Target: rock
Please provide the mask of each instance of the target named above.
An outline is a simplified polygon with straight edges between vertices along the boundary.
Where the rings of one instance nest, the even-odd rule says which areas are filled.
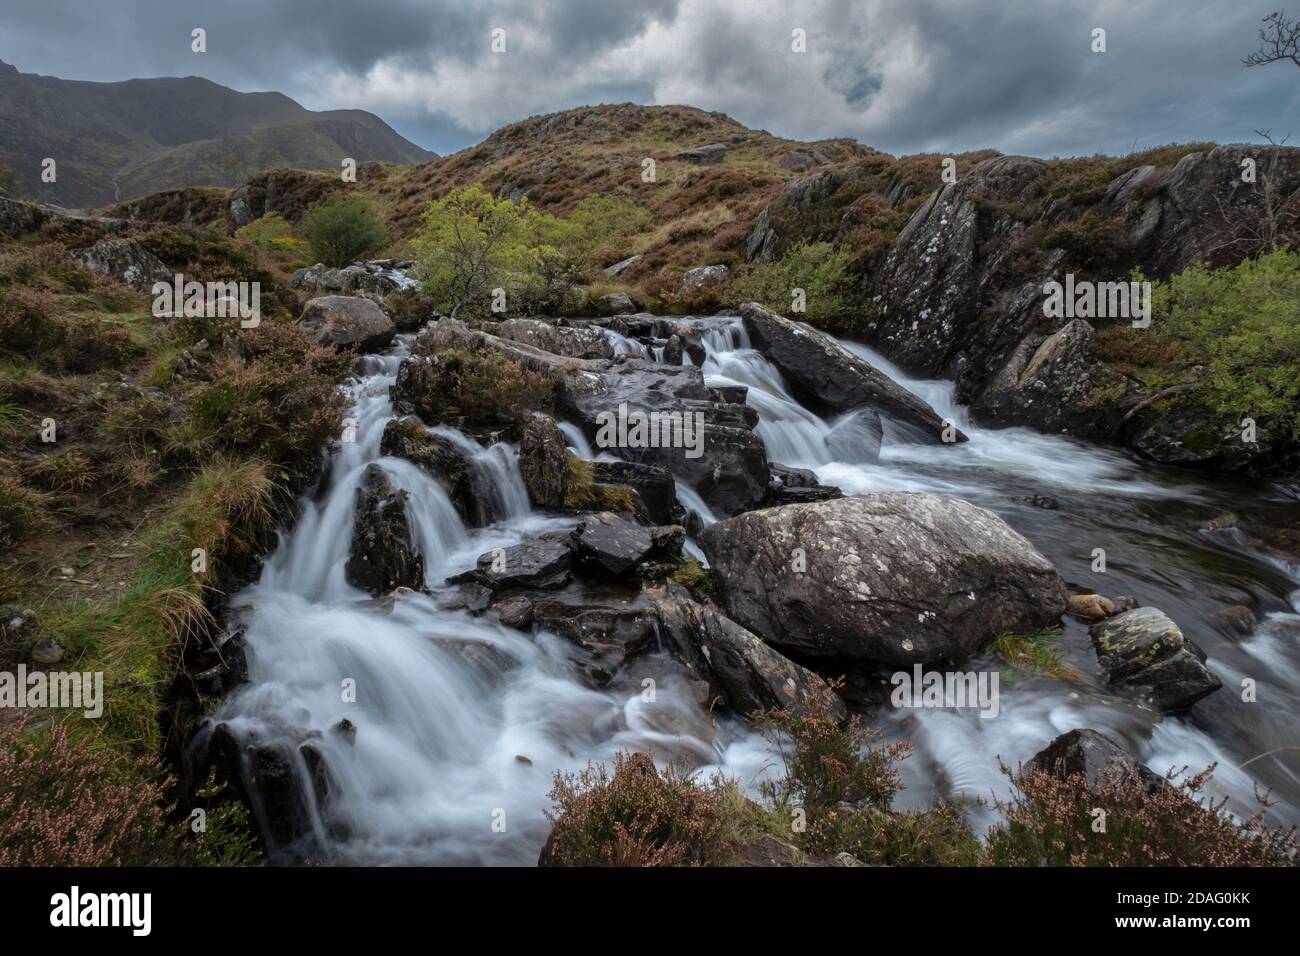
[[[822,485],[811,470],[790,467],[774,463],[771,465],[772,481],[764,506],[771,507],[784,504],[803,503],[829,500],[844,496],[838,487]]]
[[[328,295],[308,300],[298,321],[298,325],[310,332],[318,344],[340,350],[354,347],[363,352],[379,351],[390,346],[396,330],[393,320],[372,299],[350,296]]]
[[[488,552],[478,557],[475,569],[448,578],[448,583],[459,584],[470,582],[480,583],[494,593],[512,589],[550,589],[562,587],[569,582],[574,562],[574,551],[566,536],[532,539],[509,547]]]
[[[796,713],[819,713],[829,706],[837,720],[847,719],[847,709],[820,676],[786,658],[739,624],[714,609],[695,602],[683,586],[671,582],[651,593],[667,643],[677,656],[724,697],[732,709],[747,716],[766,709],[787,708]]]
[[[883,427],[879,413],[870,409],[863,409],[848,414],[835,423],[824,439],[827,448],[835,461],[851,464],[877,464],[883,439]]]
[[[635,305],[627,294],[622,292],[616,292],[603,295],[594,302],[598,315],[609,316],[636,313]]]
[[[0,606],[0,640],[12,644],[16,642],[25,629],[29,627],[36,619],[35,610],[28,608],[22,608],[19,604],[8,603]]]
[[[201,692],[211,695],[223,694],[249,679],[245,633],[241,630],[199,656],[197,663],[198,671],[194,676],[194,682]]]
[[[781,167],[788,170],[799,171],[805,171],[818,165],[818,161],[809,153],[801,150],[792,150],[784,155],[780,161]]]
[[[1180,400],[1184,395],[1173,400],[1172,407],[1163,408],[1158,412],[1148,410],[1135,416],[1137,423],[1126,431],[1128,444],[1147,457],[1165,464],[1230,471],[1248,471],[1258,463],[1271,461],[1278,446],[1274,431],[1262,425],[1256,427],[1255,442],[1244,441],[1240,420],[1234,416],[1222,417],[1208,409]]]
[[[609,361],[602,359],[583,359],[557,354],[542,348],[471,328],[460,320],[444,319],[426,324],[421,333],[422,340],[436,353],[452,348],[471,350],[490,349],[523,366],[539,372],[598,372],[608,367]]]
[[[665,364],[676,365],[681,365],[683,361],[684,346],[683,339],[678,334],[673,334],[667,341],[665,345],[662,360]]]
[[[509,319],[496,326],[495,335],[500,338],[525,344],[555,355],[581,359],[611,359],[614,354],[612,346],[598,328],[554,325],[549,322],[533,319]]]
[[[471,527],[483,527],[493,522],[497,516],[493,514],[491,490],[466,449],[444,435],[430,432],[414,419],[396,419],[387,423],[380,444],[380,453],[409,460],[439,481],[464,522]]]
[[[28,232],[35,231],[50,218],[38,205],[0,196],[0,238],[15,239]]]
[[[645,590],[612,582],[587,582],[575,580],[563,589],[530,593],[534,610],[534,628],[551,632],[571,642],[577,649],[576,661],[587,683],[595,688],[603,687],[634,657],[657,642],[657,614]]]
[[[51,638],[45,637],[36,642],[31,651],[31,658],[34,663],[45,666],[57,664],[62,661],[64,654],[64,649],[58,642]]]
[[[563,509],[568,485],[569,473],[566,439],[554,420],[545,415],[535,415],[530,419],[523,432],[519,452],[519,467],[524,484],[534,505],[540,509]]]
[[[615,278],[632,266],[643,260],[643,256],[638,254],[618,262],[603,270],[606,277]]]
[[[598,483],[609,485],[622,485],[632,488],[636,494],[646,519],[656,525],[681,524],[684,519],[684,510],[678,502],[675,482],[672,475],[667,469],[657,466],[627,461],[591,461],[593,479]]]
[[[526,631],[531,628],[534,618],[533,602],[523,595],[513,595],[494,605],[499,615],[500,620],[503,625],[517,630]]]
[[[745,249],[745,259],[750,262],[769,263],[775,260],[775,252],[779,239],[777,232],[772,228],[769,208],[764,208],[756,220],[754,225],[746,240]]]
[[[1091,729],[1075,729],[1057,737],[1029,761],[1026,768],[1054,775],[1063,780],[1071,776],[1082,774],[1090,787],[1096,788],[1106,775],[1137,775],[1151,792],[1163,785],[1163,779],[1136,760],[1111,738]]]
[[[589,516],[580,523],[574,533],[579,563],[588,573],[605,578],[619,578],[628,575],[656,549],[650,530],[611,512],[602,512]]]
[[[1205,655],[1163,612],[1151,607],[1141,607],[1120,614],[1093,626],[1090,633],[1107,684],[1136,692],[1156,709],[1166,713],[1183,711],[1222,686],[1220,681],[1205,665]]]
[[[726,154],[726,145],[716,143],[683,150],[673,155],[672,159],[699,165],[714,165],[724,161]]]
[[[353,265],[343,268],[331,268],[320,262],[310,267],[295,271],[290,278],[290,286],[319,296],[332,294],[349,295],[368,293],[381,298],[399,289],[397,282],[380,272],[371,270],[362,265]]]
[[[71,253],[72,257],[86,269],[102,273],[118,279],[136,291],[150,292],[155,282],[164,282],[170,286],[174,281],[174,276],[164,263],[150,252],[138,240],[126,238],[103,239],[86,249]]]
[[[357,729],[354,723],[350,720],[346,718],[342,718],[333,725],[332,730],[335,733],[348,744],[355,744],[357,733]]]
[[[1107,598],[1097,594],[1072,595],[1067,602],[1067,613],[1082,621],[1095,621],[1100,620],[1115,613],[1114,603]]]
[[[729,270],[725,263],[692,268],[683,273],[681,281],[681,291],[688,291],[702,288],[707,285],[722,281],[727,275]]]
[[[1242,635],[1249,635],[1255,622],[1255,616],[1251,608],[1243,605],[1234,605],[1215,613],[1212,618],[1216,624]]]
[[[954,497],[925,493],[884,492],[762,510],[721,521],[704,530],[699,539],[721,590],[722,604],[732,618],[776,646],[807,659],[841,660],[888,666],[961,661],[998,633],[1032,631],[1057,622],[1067,603],[1063,583],[1050,563],[996,515]]]
[[[367,467],[356,495],[355,520],[350,555],[344,570],[349,584],[376,595],[386,594],[400,586],[418,589],[424,586],[424,560],[413,544],[406,510],[407,492],[395,488],[382,467],[373,463]]]
[[[593,443],[599,444],[602,427],[611,420],[617,422],[620,410],[662,422],[662,415],[693,426],[701,415],[703,423],[702,438],[693,432],[695,449],[671,443],[669,447],[625,447],[615,442],[600,448],[622,459],[660,467],[694,489],[718,514],[733,514],[758,506],[766,496],[769,474],[764,444],[752,430],[756,421],[753,408],[719,401],[705,383],[698,366],[671,366],[634,362],[610,366],[599,372],[572,371],[563,378],[557,400],[564,417],[576,423]]]
[[[937,444],[944,442],[945,422],[928,404],[843,347],[831,337],[805,323],[792,321],[769,311],[755,302],[741,306],[740,313],[755,347],[765,354],[782,373],[798,397],[807,405],[831,413],[855,411],[865,406],[882,413],[905,428],[918,441]],[[950,433],[953,441],[965,441],[967,437],[953,426]]]

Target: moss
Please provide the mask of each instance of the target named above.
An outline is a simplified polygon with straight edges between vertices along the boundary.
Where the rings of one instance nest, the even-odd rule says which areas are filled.
[[[704,567],[702,563],[695,558],[684,561],[672,575],[671,579],[687,588],[695,599],[703,603],[713,598],[716,593],[717,585],[710,570]]]
[[[635,490],[625,485],[595,483],[591,463],[571,454],[567,456],[569,473],[564,502],[564,508],[575,511],[610,511],[637,512]]]

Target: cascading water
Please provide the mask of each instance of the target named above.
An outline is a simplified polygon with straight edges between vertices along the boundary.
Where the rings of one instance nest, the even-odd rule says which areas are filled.
[[[1198,530],[1214,514],[1259,504],[1260,489],[1140,463],[1123,453],[1021,428],[989,430],[972,423],[965,409],[954,402],[952,383],[912,379],[864,345],[841,343],[960,426],[970,441],[945,447],[889,441],[889,428],[877,463],[837,461],[825,439],[834,426],[799,405],[772,364],[752,348],[740,319],[694,320],[707,353],[703,369],[708,385],[746,385],[771,461],[813,469],[823,483],[839,486],[846,494],[885,490],[951,493],[997,512],[1053,561],[1072,590],[1135,595],[1141,604],[1162,608],[1209,654],[1208,666],[1223,680],[1225,688],[1200,702],[1187,718],[1160,718],[1107,696],[1090,677],[1073,682],[1038,676],[1001,686],[1001,714],[987,720],[970,710],[886,710],[874,718],[889,738],[911,740],[916,756],[902,764],[906,790],[899,805],[925,805],[938,798],[983,797],[1010,789],[997,763],[1025,761],[1057,734],[1088,726],[1128,743],[1139,757],[1159,772],[1188,765],[1193,771],[1218,763],[1210,792],[1244,815],[1257,810],[1253,782],[1272,788],[1280,802],[1269,815],[1292,824],[1300,814],[1300,779],[1287,757],[1300,739],[1300,568],[1252,549],[1238,532]],[[1059,645],[1064,664],[1084,674],[1095,671],[1095,654],[1083,626],[1070,622]],[[1215,617],[1226,605],[1257,604],[1262,618],[1248,637],[1233,636]],[[1242,679],[1254,679],[1261,705],[1242,701]],[[1095,548],[1103,548],[1109,561],[1104,575],[1091,571]],[[996,667],[991,659],[977,658],[962,666],[969,671]],[[1277,487],[1266,492],[1278,506],[1295,498]]]
[[[767,754],[759,739],[738,722],[715,723],[700,707],[676,665],[665,657],[656,663],[657,684],[654,705],[643,702],[640,681],[594,691],[579,681],[568,642],[544,633],[532,637],[453,608],[444,578],[472,567],[478,554],[574,523],[530,511],[512,448],[499,444],[487,449],[458,432],[438,429],[468,451],[491,489],[496,524],[479,530],[467,530],[439,484],[410,462],[379,455],[380,436],[393,412],[388,392],[409,343],[403,342],[390,354],[361,359],[359,379],[349,388],[356,441],[339,445],[318,495],[302,504],[301,516],[270,557],[259,581],[231,598],[228,624],[245,629],[250,681],[227,698],[216,717],[244,739],[289,750],[308,738],[328,769],[328,796],[311,810],[311,846],[298,848],[339,864],[533,864],[550,828],[544,814],[554,771],[579,771],[591,761],[608,763],[620,750],[651,750],[661,759],[689,759],[706,774],[716,769],[750,784],[766,771]],[[348,584],[343,573],[353,528],[355,490],[370,462],[377,462],[410,497],[407,510],[415,543],[425,558],[428,593],[403,592],[378,600]],[[311,773],[301,758],[293,764],[304,792],[311,792]]]

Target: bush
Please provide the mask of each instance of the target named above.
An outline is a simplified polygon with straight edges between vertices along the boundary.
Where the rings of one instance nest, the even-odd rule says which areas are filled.
[[[163,792],[156,763],[145,759],[117,760],[110,751],[94,745],[88,737],[70,738],[66,725],[56,724],[46,736],[27,734],[25,721],[0,721],[0,866],[123,866],[174,863],[176,842],[167,834],[161,806]]]
[[[726,299],[734,305],[753,300],[780,314],[807,321],[814,326],[834,332],[849,332],[859,327],[871,311],[862,277],[851,271],[848,256],[829,243],[797,244],[788,249],[780,261],[769,265],[756,266],[732,281],[726,292]],[[792,312],[795,289],[803,289],[806,312]]]
[[[441,352],[435,357],[428,386],[414,398],[418,413],[428,421],[433,422],[462,416],[468,424],[489,426],[504,425],[521,426],[534,410],[547,410],[551,406],[554,384],[549,374],[522,367],[490,349],[468,350],[453,348]]]
[[[44,526],[47,520],[48,499],[41,493],[27,487],[9,475],[0,474],[0,549],[6,549],[29,537]]]
[[[378,251],[386,242],[386,232],[374,207],[363,198],[349,198],[315,206],[304,215],[302,222],[302,232],[317,260],[331,266],[340,267]]]
[[[1004,766],[1016,789],[1010,802],[996,802],[1006,819],[989,830],[988,851],[994,865],[1025,866],[1252,866],[1294,864],[1296,829],[1273,829],[1264,824],[1262,810],[1240,824],[1224,810],[1227,799],[1200,798],[1214,770],[1213,765],[1200,773],[1180,780],[1174,772],[1152,789],[1141,776],[1112,769],[1103,771],[1097,784],[1091,787],[1083,773],[1061,779],[1060,775],[1035,768],[1024,768],[1018,776]],[[1262,806],[1267,804],[1267,794],[1260,796]],[[1100,819],[1105,830],[1094,829]]]
[[[709,787],[671,767],[661,773],[648,755],[617,753],[614,758],[614,773],[611,779],[605,767],[589,767],[576,775],[557,772],[550,796],[557,806],[546,814],[554,826],[542,857],[547,864],[561,866],[663,866],[708,864],[723,848],[727,827],[727,810],[720,781]]]

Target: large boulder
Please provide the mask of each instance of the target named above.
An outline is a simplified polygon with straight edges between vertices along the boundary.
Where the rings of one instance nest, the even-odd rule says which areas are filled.
[[[994,514],[960,499],[928,493],[887,492],[761,510],[717,523],[704,530],[699,539],[721,589],[722,602],[730,616],[771,643],[807,659],[839,660],[889,666],[961,661],[998,633],[1031,631],[1057,622],[1066,605],[1065,587],[1052,565],[1025,539]]]
[[[612,359],[614,353],[611,345],[598,327],[558,326],[542,320],[516,318],[501,322],[496,328],[494,334],[500,338],[529,345],[540,350],[565,357],[583,359]]]
[[[377,351],[389,347],[396,332],[394,321],[370,298],[335,295],[327,295],[308,300],[297,324],[307,330],[320,345],[338,349],[355,348],[363,352]]]
[[[690,269],[683,273],[681,280],[681,291],[689,291],[702,288],[709,285],[719,283],[727,277],[730,268],[724,264],[714,264]]]
[[[1089,631],[1108,685],[1133,692],[1155,709],[1168,713],[1183,711],[1222,686],[1221,681],[1205,666],[1206,654],[1183,634],[1177,625],[1161,611],[1152,607],[1140,607],[1112,617],[1093,626]]]
[[[428,323],[421,332],[421,341],[434,353],[453,348],[468,350],[492,349],[508,359],[534,371],[549,372],[598,372],[608,367],[609,361],[602,359],[583,359],[558,354],[526,342],[516,341],[488,332],[471,328],[462,321],[448,318]]]
[[[712,165],[720,163],[725,159],[727,149],[725,144],[715,143],[683,150],[673,155],[672,159],[699,165]]]
[[[639,525],[611,511],[591,514],[581,521],[574,532],[574,541],[580,566],[589,576],[609,579],[628,578],[647,560],[655,557],[670,560],[680,559],[685,532],[680,526],[647,527]]]
[[[633,489],[646,519],[655,525],[681,524],[686,514],[678,501],[676,493],[676,484],[671,473],[666,468],[630,461],[602,461],[591,461],[592,477],[597,483],[608,485],[623,485]]]
[[[142,292],[149,292],[157,281],[172,284],[174,276],[164,263],[151,253],[138,240],[126,238],[110,238],[101,240],[88,248],[72,253],[73,258],[85,268],[115,277],[133,289]]]
[[[559,534],[532,539],[509,547],[488,552],[478,558],[474,569],[449,578],[449,583],[462,584],[468,582],[478,583],[493,592],[521,589],[549,589],[562,587],[570,581],[574,555],[573,546],[567,535]]]
[[[746,629],[715,609],[695,602],[683,586],[671,582],[651,592],[660,619],[663,637],[675,655],[685,663],[737,712],[748,715],[767,709],[788,709],[796,713],[808,711],[819,713],[828,705],[834,715],[842,719],[847,715],[844,705],[820,676],[785,657]]]
[[[883,413],[903,426],[920,441],[942,443],[945,437],[945,422],[929,405],[827,335],[806,323],[789,320],[752,302],[741,306],[740,312],[752,342],[777,366],[799,398],[812,407],[831,413],[843,413],[866,407]],[[965,435],[953,427],[949,433],[951,441],[966,441]]]
[[[493,515],[491,490],[466,449],[445,435],[430,432],[416,419],[394,419],[386,424],[380,443],[380,453],[409,460],[437,480],[466,524],[472,527],[484,527],[500,516]]]
[[[1091,729],[1075,729],[1057,737],[1027,763],[1026,768],[1053,775],[1063,780],[1074,775],[1083,775],[1090,787],[1097,787],[1107,778],[1135,775],[1152,791],[1162,784],[1162,778],[1140,763],[1111,738]]]
[[[356,493],[355,521],[349,558],[345,567],[346,578],[350,584],[376,595],[386,594],[398,587],[423,588],[424,569],[423,558],[413,544],[406,508],[408,497],[405,491],[395,488],[384,470],[376,463],[367,467]]]
[[[49,218],[48,214],[37,205],[0,196],[0,238],[13,239],[38,228]]]
[[[611,316],[635,313],[636,307],[629,296],[622,292],[613,292],[600,296],[594,303],[597,313],[602,316]]]
[[[566,439],[554,420],[545,415],[535,415],[530,419],[523,432],[519,452],[519,467],[524,484],[534,505],[546,509],[558,509],[564,507],[569,475]]]
[[[377,269],[368,268],[364,265],[353,265],[342,268],[331,268],[321,263],[295,271],[290,278],[290,286],[319,296],[329,294],[352,295],[360,293],[369,293],[382,298],[398,289],[397,282]]]

